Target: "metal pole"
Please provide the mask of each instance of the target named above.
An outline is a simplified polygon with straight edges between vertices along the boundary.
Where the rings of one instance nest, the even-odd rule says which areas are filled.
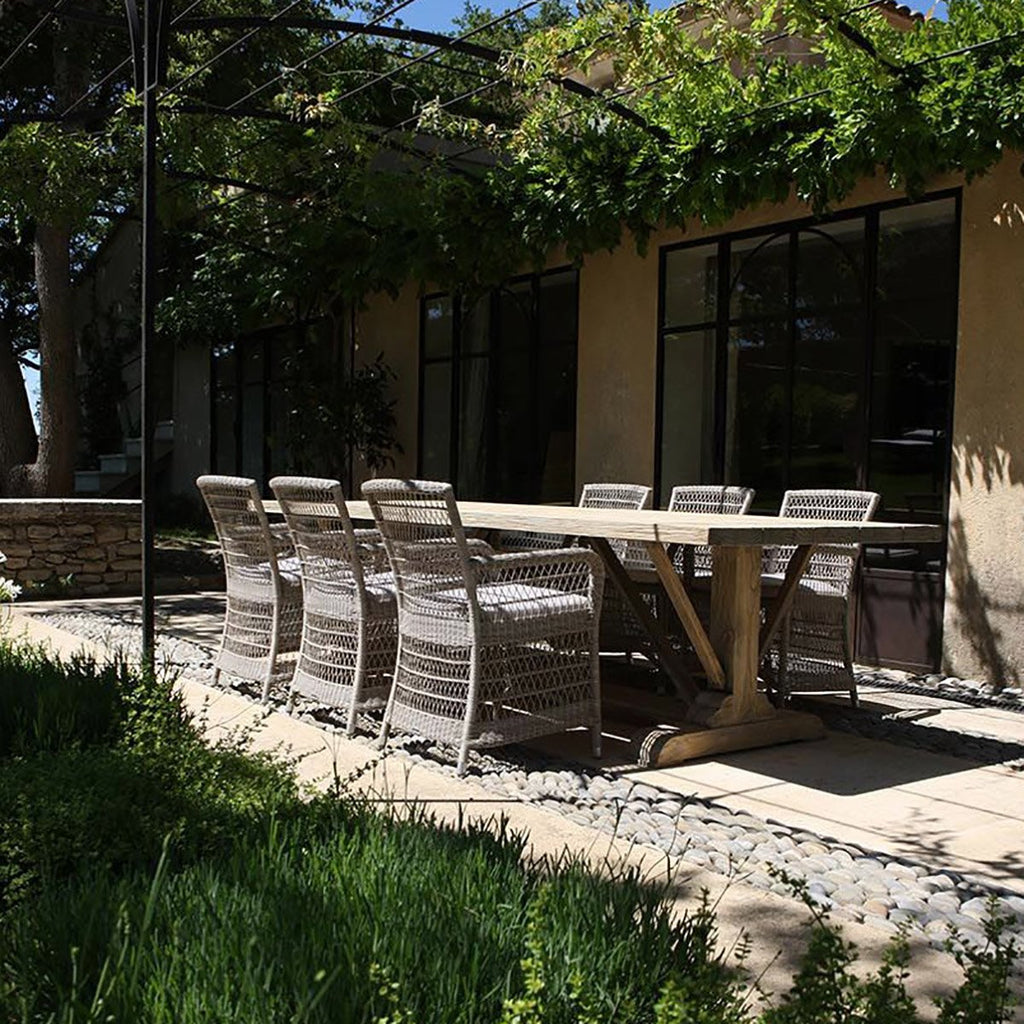
[[[141,320],[141,440],[142,570],[142,668],[151,670],[154,666],[155,637],[154,552],[155,531],[153,486],[154,482],[153,451],[154,447],[153,370],[154,313],[155,301],[156,157],[157,118],[156,31],[157,0],[144,0],[143,155],[142,186]]]

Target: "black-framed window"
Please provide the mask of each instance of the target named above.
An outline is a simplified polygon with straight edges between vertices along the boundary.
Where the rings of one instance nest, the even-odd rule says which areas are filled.
[[[882,518],[944,523],[947,499],[957,310],[959,194],[954,191],[914,203],[890,203],[815,221],[808,220],[661,250],[657,482],[662,499],[676,483],[722,481],[756,488],[756,510],[776,510],[785,489],[812,487],[868,488],[882,493]],[[867,563],[941,573],[944,553],[933,547],[868,550]]]
[[[421,307],[419,470],[421,477],[451,481],[461,498],[542,502],[572,501],[574,493],[578,295],[578,272],[572,268],[516,278],[474,303],[445,293],[425,297]]]
[[[211,352],[211,462],[213,472],[254,478],[263,486],[275,473],[286,471],[291,463],[285,444],[288,403],[283,400],[286,382],[285,358],[292,342],[288,332],[267,332],[214,345]]]

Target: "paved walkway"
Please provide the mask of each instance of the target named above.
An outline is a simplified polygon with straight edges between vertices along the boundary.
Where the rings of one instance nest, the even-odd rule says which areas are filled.
[[[611,753],[599,766],[604,777],[616,775],[688,797],[695,795],[737,812],[746,812],[871,850],[901,855],[939,870],[953,869],[1023,893],[1021,852],[1024,846],[1024,774],[998,764],[982,764],[833,731],[825,740],[728,755],[672,769],[642,771],[629,762],[629,745],[607,738]],[[484,818],[500,813],[530,833],[534,854],[555,853],[566,845],[587,852],[597,867],[609,860],[635,862],[654,877],[671,870],[681,910],[693,905],[697,893],[706,888],[719,904],[719,921],[727,945],[745,928],[755,940],[754,972],[764,971],[768,989],[782,988],[805,933],[806,911],[791,899],[745,885],[613,835],[608,836],[537,805],[499,797],[471,780],[461,780],[401,757],[381,760],[365,742],[347,741],[336,734],[276,712],[269,714],[243,697],[186,678],[182,686],[190,705],[202,711],[212,736],[264,718],[255,742],[261,747],[288,748],[301,756],[300,771],[305,780],[323,785],[336,776],[356,775],[355,787],[395,806],[411,800],[428,802],[445,818],[466,811]],[[899,712],[928,710],[927,728],[966,729],[1024,743],[1024,716],[1007,711],[961,708],[953,702],[881,692],[865,694],[866,701]],[[219,638],[221,599],[213,594],[190,598],[160,598],[160,631],[211,648]],[[34,620],[33,615],[134,609],[131,601],[22,604],[14,618],[15,627],[64,651],[102,648]],[[924,1000],[959,980],[951,960],[915,934],[914,995]],[[890,932],[851,920],[844,927],[864,952],[866,964],[874,964]],[[582,735],[569,734],[542,740],[537,749],[586,763],[586,746]]]

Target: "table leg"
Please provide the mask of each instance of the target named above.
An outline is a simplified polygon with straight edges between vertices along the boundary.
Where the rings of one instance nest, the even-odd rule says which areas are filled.
[[[715,726],[734,725],[774,717],[777,711],[762,693],[757,690],[760,646],[759,641],[762,550],[760,546],[714,546],[713,551],[714,567],[712,581],[710,639],[724,669],[730,692],[708,719],[708,725]]]
[[[646,542],[645,546],[667,595],[703,667],[709,684],[719,690],[725,688],[725,674],[715,649],[706,632],[669,555],[664,546],[657,542]]]
[[[605,538],[593,537],[586,539],[602,558],[609,576],[613,579],[631,609],[650,639],[654,653],[675,688],[677,695],[689,702],[695,701],[699,691],[677,652],[672,646],[660,625],[651,614],[643,600],[639,590]]]

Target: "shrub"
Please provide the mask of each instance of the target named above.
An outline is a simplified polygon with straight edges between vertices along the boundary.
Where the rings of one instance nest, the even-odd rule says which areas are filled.
[[[0,921],[12,905],[43,886],[52,886],[92,868],[118,872],[133,868],[153,870],[165,837],[171,836],[182,864],[228,846],[268,812],[295,799],[296,787],[288,767],[267,757],[249,757],[232,743],[210,748],[203,742],[171,680],[149,678],[120,661],[102,667],[83,657],[63,663],[41,649],[2,642],[0,650],[0,758],[7,756],[0,772]]]
[[[122,689],[134,685],[131,673],[123,662],[100,667],[92,659],[76,656],[65,664],[41,647],[13,643],[8,639],[0,637],[0,758],[12,755],[25,755],[38,751],[53,751],[107,742],[115,736],[121,714]]]
[[[496,1024],[506,1007],[514,1007],[530,973],[543,975],[543,1019],[558,1024],[576,1022],[583,1010],[602,1021],[650,1020],[664,984],[694,969],[694,921],[672,922],[667,902],[630,870],[611,881],[594,877],[576,860],[528,869],[521,864],[523,838],[474,828],[463,831],[426,820],[392,821],[365,807],[345,806],[325,797],[286,816],[269,815],[260,837],[235,844],[229,854],[178,868],[175,852],[154,881],[140,870],[120,879],[96,871],[64,893],[47,893],[18,911],[0,948],[6,992],[24,998],[25,1020],[82,1020],[99,993],[110,1019],[180,1022],[305,1020],[339,1022],[373,1020]],[[702,952],[701,1005],[710,1007],[732,991],[725,970]]]

